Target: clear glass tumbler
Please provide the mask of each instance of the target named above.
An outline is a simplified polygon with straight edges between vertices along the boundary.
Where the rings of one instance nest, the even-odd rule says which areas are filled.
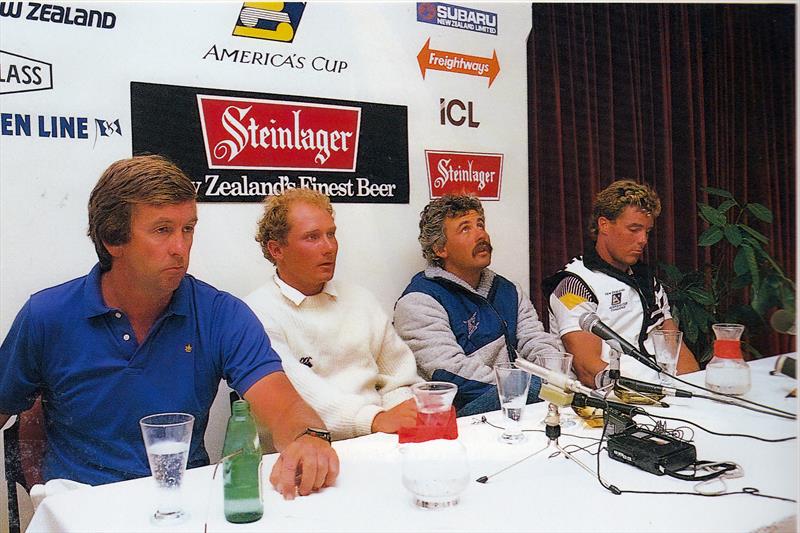
[[[153,478],[156,484],[157,508],[150,521],[156,525],[170,526],[183,522],[189,515],[182,509],[181,492],[182,481],[186,468],[191,440],[194,416],[183,413],[164,413],[146,416],[139,421]]]
[[[531,377],[530,373],[510,362],[497,363],[494,367],[496,378],[498,394],[504,420],[504,432],[499,436],[500,441],[509,444],[517,444],[525,441],[526,437],[522,431],[520,422],[527,400]]]

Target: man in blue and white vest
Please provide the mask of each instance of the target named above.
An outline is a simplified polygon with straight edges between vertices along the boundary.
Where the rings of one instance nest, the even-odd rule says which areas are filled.
[[[414,353],[420,375],[427,379],[456,383],[459,388],[454,404],[459,417],[500,409],[493,368],[496,363],[510,361],[519,356],[534,362],[536,354],[564,350],[558,338],[546,332],[532,304],[519,285],[508,280],[489,269],[492,251],[490,237],[486,231],[484,212],[479,199],[466,195],[448,195],[430,202],[421,213],[419,241],[429,267],[415,275],[396,304],[394,316],[395,329]],[[541,381],[533,376],[527,403],[537,402]]]
[[[661,211],[660,200],[656,192],[646,185],[627,180],[620,180],[613,183],[597,195],[593,204],[589,232],[595,245],[570,261],[563,269],[544,281],[543,287],[549,308],[549,330],[560,336],[567,351],[573,354],[573,368],[579,379],[587,386],[598,387],[605,383],[610,352],[609,346],[592,333],[581,330],[578,319],[587,312],[595,313],[600,320],[644,353],[653,354],[652,334],[656,329],[673,330],[678,329],[672,317],[667,296],[661,284],[647,265],[639,262],[656,219]],[[620,364],[621,375],[653,382],[658,379],[656,372],[627,355],[621,355]],[[686,345],[682,344],[677,365],[678,374],[699,370],[697,361]]]

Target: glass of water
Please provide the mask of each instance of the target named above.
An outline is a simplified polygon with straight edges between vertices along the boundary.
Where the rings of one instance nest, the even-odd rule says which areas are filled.
[[[513,363],[507,362],[494,365],[498,394],[504,418],[504,430],[499,439],[502,443],[515,444],[524,442],[526,438],[521,429],[520,422],[523,410],[526,405],[531,376],[528,372],[518,367]]]
[[[676,330],[655,330],[652,335],[656,360],[662,371],[659,375],[659,381],[663,386],[674,387],[675,383],[672,377],[676,372],[677,363],[682,342],[683,332]]]
[[[139,421],[151,470],[157,489],[157,508],[151,519],[152,524],[169,526],[183,522],[189,515],[182,509],[181,494],[181,486],[188,458],[194,420],[194,416],[183,413],[164,413],[146,416]]]

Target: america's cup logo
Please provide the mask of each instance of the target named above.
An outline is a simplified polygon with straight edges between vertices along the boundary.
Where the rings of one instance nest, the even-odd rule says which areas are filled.
[[[203,132],[206,155],[209,169],[318,170],[352,172],[356,170],[361,109],[356,107],[284,101],[202,95],[196,95]]]

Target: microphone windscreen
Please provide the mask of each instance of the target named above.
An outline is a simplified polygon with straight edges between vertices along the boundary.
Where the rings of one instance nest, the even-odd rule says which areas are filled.
[[[579,320],[579,324],[580,328],[584,331],[590,332],[594,324],[599,321],[599,317],[594,313],[590,312],[586,312],[580,316]]]
[[[779,309],[773,313],[770,319],[770,324],[775,331],[786,334],[796,335],[796,318],[795,314],[784,309]]]

